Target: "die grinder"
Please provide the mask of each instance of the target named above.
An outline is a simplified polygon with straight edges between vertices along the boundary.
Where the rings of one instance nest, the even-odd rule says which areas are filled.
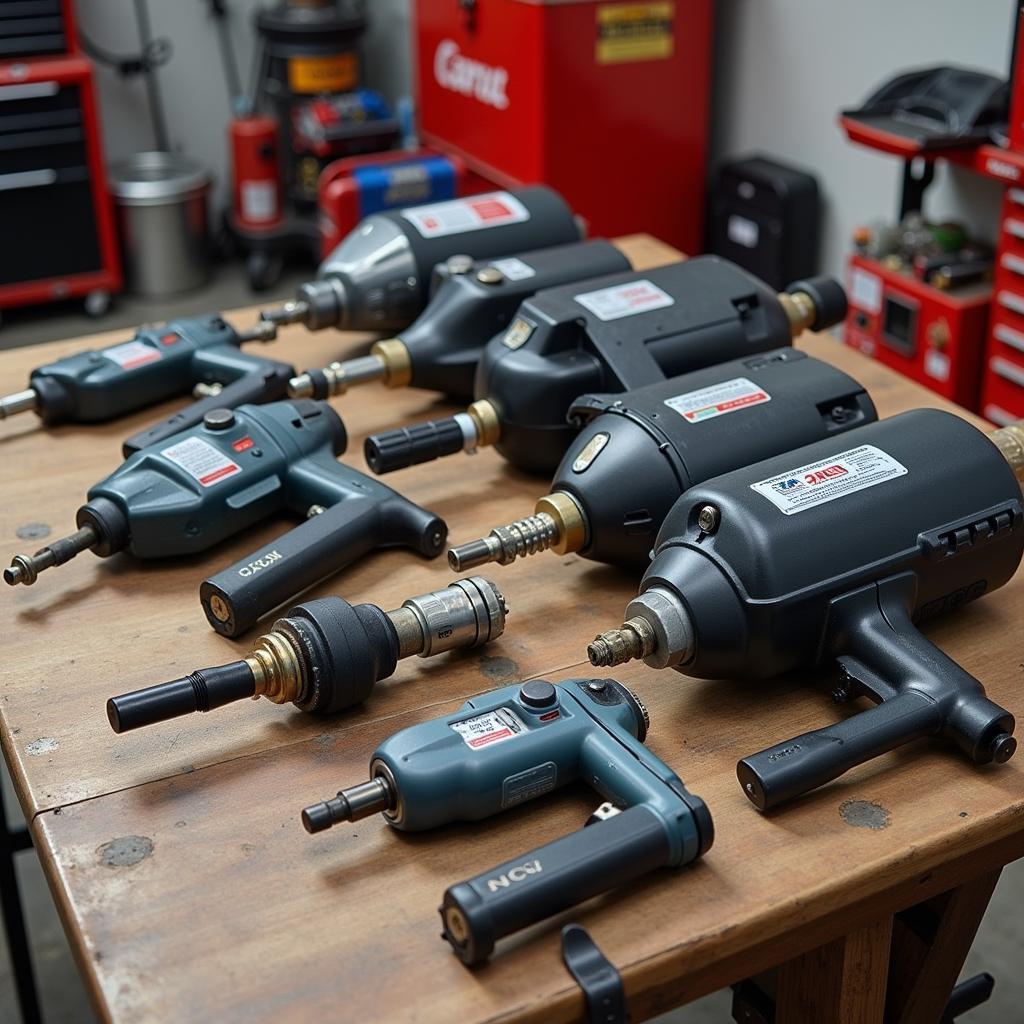
[[[986,697],[980,683],[921,634],[918,624],[999,588],[1013,577],[1024,551],[1021,492],[1024,475],[1024,421],[986,435],[952,413],[919,409],[859,429],[854,436],[830,438],[707,481],[685,493],[665,519],[652,562],[620,628],[601,634],[587,649],[593,665],[614,666],[634,658],[699,678],[765,679],[799,669],[821,670],[835,663],[840,673],[836,701],[864,696],[875,705],[832,725],[781,742],[740,761],[737,771],[744,792],[759,809],[769,809],[831,781],[849,769],[922,736],[949,739],[977,764],[1002,763],[1015,753],[1014,717]]]
[[[250,403],[260,403],[283,398],[294,368],[284,363],[240,351],[240,345],[250,341],[268,342],[276,337],[276,325],[263,321],[247,331],[236,330],[217,313],[140,328],[130,340],[98,350],[83,351],[32,370],[27,389],[0,399],[0,419],[33,410],[48,427],[68,423],[88,424],[111,420],[191,391],[198,399],[167,419],[128,439],[123,446],[125,456],[201,422],[207,411]]]
[[[678,497],[692,486],[741,466],[847,431],[876,419],[875,407],[864,389],[844,372],[790,347],[722,364],[616,395],[584,395],[570,406],[569,416],[583,425],[556,471],[549,493],[538,500],[533,515],[493,529],[486,537],[449,549],[448,561],[457,571],[493,561],[503,565],[545,550],[641,570],[647,567],[656,533]]]
[[[403,831],[422,831],[457,821],[479,821],[578,780],[592,785],[605,800],[585,827],[447,889],[441,909],[445,937],[465,965],[476,965],[489,958],[496,940],[660,868],[687,864],[704,854],[713,843],[713,823],[704,801],[688,792],[674,772],[643,745],[649,723],[646,709],[629,690],[613,679],[576,679],[553,684],[542,679],[507,687],[470,699],[455,713],[402,729],[383,742],[371,756],[370,781],[344,790],[335,797],[302,811],[303,826],[312,833],[381,812],[390,826]]]
[[[416,654],[423,659],[459,648],[471,648],[488,643],[502,634],[508,609],[496,585],[479,576],[456,581],[441,590],[407,599],[401,607],[388,612],[373,604],[352,605],[338,596],[314,600],[290,608],[256,644],[247,658],[224,665],[197,670],[186,677],[111,698],[107,703],[107,715],[114,732],[121,733],[191,713],[209,711],[231,702],[261,696],[277,704],[293,703],[299,710],[330,715],[365,702],[377,682],[394,674],[398,661]]]
[[[630,269],[629,259],[608,241],[596,239],[549,247],[500,259],[476,261],[465,255],[453,256],[435,270],[439,282],[422,314],[396,337],[374,343],[369,355],[331,364],[295,377],[288,386],[292,397],[324,398],[345,393],[351,387],[379,380],[390,388],[408,386],[438,391],[456,400],[467,401],[473,397],[473,380],[483,347],[497,333],[506,327],[522,301],[542,289]]]
[[[542,185],[507,191],[492,192],[439,203],[376,213],[366,218],[319,264],[316,279],[300,286],[294,299],[263,311],[261,317],[277,324],[300,323],[313,332],[327,328],[396,332],[408,327],[423,310],[430,295],[434,268],[458,253],[479,260],[576,241],[583,237],[579,223],[560,194]]]
[[[8,585],[32,585],[43,570],[65,563],[87,548],[103,558],[125,549],[143,559],[188,555],[203,551],[274,513],[286,511],[308,517],[305,522],[203,583],[199,595],[211,626],[226,637],[240,634],[292,597],[378,547],[407,546],[430,558],[441,552],[447,531],[444,521],[381,483],[335,460],[346,448],[347,435],[340,417],[325,403],[297,400],[208,412],[202,424],[133,454],[112,474],[91,488],[77,515],[77,531],[29,556],[17,555],[3,575]]]
[[[372,470],[379,474],[448,455],[492,445],[517,468],[546,475],[554,471],[576,433],[566,414],[578,396],[595,392],[620,393],[727,360],[748,357],[786,345],[806,328],[817,329],[842,321],[847,306],[842,288],[828,277],[794,283],[789,293],[778,294],[738,266],[710,255],[648,271],[617,274],[543,291],[522,303],[506,332],[489,341],[479,362],[475,384],[476,400],[463,414],[373,435],[366,440],[365,455]]]

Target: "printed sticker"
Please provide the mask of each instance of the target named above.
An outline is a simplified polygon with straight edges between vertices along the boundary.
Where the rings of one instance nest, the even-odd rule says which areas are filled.
[[[932,348],[927,351],[924,361],[924,370],[927,375],[943,383],[949,380],[951,368],[951,361],[949,356],[939,350]]]
[[[520,201],[507,192],[494,192],[466,198],[410,208],[400,211],[402,217],[409,221],[424,238],[431,238],[526,221],[530,219],[530,214]]]
[[[596,6],[597,32],[595,58],[598,64],[613,64],[668,59],[674,54],[673,19],[676,5],[670,0],[659,2],[635,3],[605,3]]]
[[[502,788],[502,796],[501,807],[505,809],[538,797],[555,789],[557,780],[557,765],[553,762],[547,762],[505,778]]]
[[[524,280],[536,276],[536,271],[524,261],[516,257],[511,257],[492,261],[490,265],[501,272],[505,279],[512,281]]]
[[[162,358],[159,350],[144,343],[136,340],[102,350],[100,354],[115,362],[123,369],[130,370],[146,364],[158,361]]]
[[[241,467],[213,445],[198,437],[190,437],[161,451],[162,455],[182,468],[204,487],[209,487],[241,471]]]
[[[610,287],[576,295],[575,301],[606,322],[674,305],[674,299],[661,289],[648,280],[642,279]]]
[[[850,301],[852,305],[873,314],[877,314],[881,311],[883,289],[881,280],[878,276],[855,267],[851,272],[850,285]]]
[[[240,188],[241,210],[243,220],[253,223],[263,223],[275,221],[278,216],[278,195],[276,182],[271,181],[242,181]]]
[[[885,452],[871,445],[865,445],[750,485],[751,489],[765,497],[786,515],[791,515],[907,474],[908,470]]]
[[[675,410],[690,424],[734,412],[740,409],[769,402],[771,398],[769,394],[753,382],[746,378],[737,378],[667,399],[663,403]]]
[[[505,707],[486,712],[473,718],[452,723],[451,728],[460,735],[469,747],[477,749],[512,738],[525,730],[524,724],[513,711]]]

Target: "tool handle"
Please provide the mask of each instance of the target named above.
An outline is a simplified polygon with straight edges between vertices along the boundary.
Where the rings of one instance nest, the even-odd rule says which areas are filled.
[[[908,581],[900,577],[861,589],[833,605],[829,644],[849,677],[852,694],[863,693],[878,701],[876,706],[823,729],[812,731],[741,760],[736,771],[747,796],[764,811],[831,781],[852,768],[921,736],[940,734],[952,740],[977,763],[1006,760],[1014,752],[1013,716],[986,698],[980,683],[927,639],[911,620]]]
[[[462,451],[466,444],[465,434],[458,420],[454,416],[425,422],[372,435],[365,440],[364,453],[367,463],[375,474],[380,475],[410,466],[427,462]]]
[[[743,759],[737,764],[737,775],[746,795],[761,810],[771,809],[833,780],[850,769],[916,738],[935,732],[941,726],[942,714],[940,707],[924,694],[912,691],[888,700],[831,726],[809,732],[775,745]]]
[[[570,834],[464,882],[450,886],[444,894],[441,912],[445,924],[444,936],[464,963],[471,966],[486,960],[499,939],[670,863],[671,846],[665,822],[651,809],[640,804]]]
[[[201,605],[215,631],[232,638],[251,629],[262,616],[376,548],[407,545],[429,558],[441,553],[448,531],[444,521],[393,491],[376,485],[386,496],[374,492],[353,494],[305,522],[263,548],[203,582],[200,589]]]
[[[235,356],[249,361],[254,365],[251,370],[229,383],[217,394],[194,401],[165,419],[157,422],[126,439],[122,446],[123,455],[127,457],[145,448],[163,441],[202,422],[207,413],[216,409],[235,408],[243,404],[261,404],[286,397],[288,381],[294,374],[294,368],[282,362],[247,356],[234,351]]]

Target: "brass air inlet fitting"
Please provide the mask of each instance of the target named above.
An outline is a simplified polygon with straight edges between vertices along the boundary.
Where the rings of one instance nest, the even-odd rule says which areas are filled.
[[[782,292],[778,294],[778,299],[789,320],[791,333],[794,338],[799,336],[802,332],[810,328],[817,316],[817,309],[814,301],[811,296],[803,292]]]
[[[397,338],[379,340],[371,347],[370,354],[376,357],[384,364],[384,374],[382,380],[385,386],[395,388],[407,386],[411,380],[411,362],[408,350],[404,342]]]
[[[466,413],[473,422],[476,432],[476,447],[485,447],[495,444],[500,439],[501,427],[498,411],[492,402],[488,399],[482,399],[474,402],[469,406]]]
[[[1011,468],[1018,481],[1024,486],[1024,420],[1020,420],[996,430],[989,435],[993,443],[997,446]]]
[[[257,640],[251,653],[244,660],[251,670],[255,683],[255,688],[252,699],[257,700],[261,695],[274,703],[281,704],[299,701],[303,687],[303,675],[301,661],[292,643],[280,632],[272,631]]]

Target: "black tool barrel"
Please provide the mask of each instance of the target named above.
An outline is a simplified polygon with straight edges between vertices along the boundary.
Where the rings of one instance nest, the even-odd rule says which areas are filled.
[[[467,966],[481,963],[490,955],[497,940],[667,864],[672,853],[664,822],[651,810],[641,805],[590,825],[469,880],[452,885],[444,894],[441,912],[445,925],[444,935]]]
[[[248,665],[242,660],[222,666],[201,669],[185,677],[111,698],[107,701],[107,715],[113,730],[118,734],[195,712],[205,712],[232,702],[252,697],[255,691],[255,681]]]
[[[443,419],[430,421],[369,436],[364,443],[364,454],[367,462],[374,473],[380,475],[413,465],[427,462],[462,451],[466,442],[462,427],[454,416]]]
[[[850,769],[921,736],[937,732],[942,725],[943,713],[941,705],[922,693],[913,690],[898,695],[834,725],[807,733],[765,749],[740,761],[737,766],[737,775],[746,795],[761,810],[770,809],[833,780]]]

